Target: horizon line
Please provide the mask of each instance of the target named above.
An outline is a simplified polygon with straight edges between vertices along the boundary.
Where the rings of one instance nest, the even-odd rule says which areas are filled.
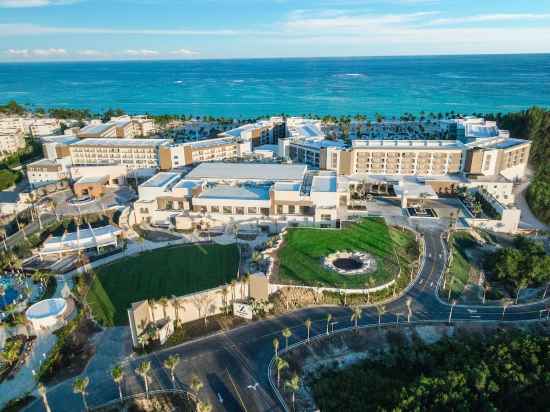
[[[372,58],[403,58],[426,57],[457,57],[480,56],[518,56],[541,55],[550,55],[550,50],[543,52],[497,52],[463,53],[408,54],[368,55],[328,56],[282,56],[260,57],[227,57],[175,58],[166,57],[156,58],[116,58],[94,59],[56,59],[28,60],[24,59],[6,60],[0,60],[0,64],[22,64],[53,63],[88,63],[111,62],[149,62],[190,61],[237,60],[296,60],[329,59],[349,59]]]

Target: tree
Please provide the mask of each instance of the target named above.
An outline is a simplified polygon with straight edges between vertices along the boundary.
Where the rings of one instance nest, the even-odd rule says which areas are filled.
[[[407,309],[408,311],[407,318],[407,322],[411,322],[410,321],[412,314],[412,308],[411,308],[413,301],[411,297],[407,297],[406,302]]]
[[[272,342],[275,354],[276,359],[278,356],[279,342],[278,338],[275,337]]]
[[[329,326],[332,319],[332,314],[330,313],[328,313],[326,317],[326,333],[328,336],[329,332]]]
[[[175,370],[180,361],[180,359],[179,355],[175,354],[176,355],[171,355],[164,361],[163,365],[170,373],[172,384],[174,390],[176,389],[175,380]]]
[[[285,339],[285,350],[288,349],[288,341],[292,334],[291,330],[288,327],[283,329],[282,334]]]
[[[163,319],[167,319],[167,315],[166,308],[167,308],[169,303],[168,298],[165,297],[161,297],[158,301],[158,302],[161,306],[163,309]]]
[[[304,323],[306,327],[307,331],[307,343],[311,342],[310,341],[310,330],[312,325],[312,321],[308,318],[309,319],[306,319]]]
[[[121,403],[123,402],[122,385],[123,380],[124,376],[124,373],[122,368],[121,365],[116,365],[111,371],[111,376],[118,388],[120,401]]]
[[[210,403],[202,401],[199,401],[197,404],[196,408],[197,412],[211,412],[212,410],[212,406]]]
[[[89,409],[87,404],[86,397],[87,393],[86,390],[89,383],[90,382],[88,377],[77,377],[74,382],[73,385],[73,392],[76,394],[81,394],[84,407],[86,411]]]
[[[280,357],[278,357],[275,362],[275,364],[277,371],[277,386],[280,386],[280,379],[281,371],[284,369],[289,367],[289,366],[288,362],[284,359]]]
[[[190,387],[194,393],[198,396],[198,395],[200,391],[203,387],[204,386],[202,381],[197,374],[193,374],[191,380]]]
[[[295,409],[295,393],[299,390],[300,386],[300,379],[298,375],[294,374],[291,379],[286,381],[285,385],[292,393],[292,405],[294,411]]]
[[[151,362],[149,361],[143,361],[135,371],[137,374],[141,376],[144,382],[146,394],[147,399],[149,399],[149,389],[148,385],[149,381],[149,374],[151,370]]]
[[[386,309],[384,305],[380,305],[375,308],[377,308],[378,316],[378,323],[380,326],[381,322],[381,317],[386,313]]]
[[[47,390],[44,384],[40,383],[38,385],[38,391],[43,403],[46,410],[46,412],[51,412],[51,409],[48,402],[47,395]]]
[[[352,314],[350,319],[352,323],[353,321],[355,330],[359,329],[358,328],[358,322],[360,319],[362,315],[362,310],[360,306],[356,305],[352,307]]]

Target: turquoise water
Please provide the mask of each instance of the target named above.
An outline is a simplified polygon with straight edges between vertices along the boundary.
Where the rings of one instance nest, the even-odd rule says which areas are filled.
[[[519,110],[534,105],[550,107],[550,55],[501,55],[497,56],[468,56],[290,59],[116,62],[0,64],[0,103],[11,99],[34,106],[88,108],[97,112],[113,107],[120,107],[132,113],[169,113],[241,117],[248,117],[282,113],[293,114],[374,114],[397,115],[407,112],[503,112]]]
[[[0,310],[4,309],[5,305],[9,305],[17,299],[19,292],[15,288],[13,284],[13,280],[8,277],[0,276],[0,283],[5,289],[5,293],[3,297],[0,297]]]

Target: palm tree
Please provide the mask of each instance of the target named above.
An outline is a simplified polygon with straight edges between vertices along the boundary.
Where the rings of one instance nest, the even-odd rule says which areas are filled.
[[[312,323],[312,322],[309,318],[304,321],[307,331],[307,341],[309,344],[310,340],[310,331]]]
[[[89,409],[87,404],[86,397],[87,393],[86,390],[89,383],[90,382],[88,377],[80,377],[76,378],[73,384],[73,392],[76,394],[81,394],[84,407],[86,411]]]
[[[300,379],[298,375],[294,374],[291,379],[286,381],[285,385],[292,393],[292,402],[293,410],[295,410],[295,393],[299,390],[300,386]]]
[[[284,359],[279,357],[276,360],[275,364],[277,371],[277,386],[280,386],[280,379],[281,371],[289,366],[288,362]]]
[[[149,374],[151,370],[151,362],[149,361],[143,361],[135,371],[135,372],[143,378],[146,392],[146,396],[148,400],[149,398],[149,390],[148,386],[149,380]]]
[[[276,359],[278,356],[279,342],[278,338],[275,337],[272,342],[274,349]]]
[[[196,411],[199,412],[211,412],[212,410],[212,406],[211,404],[207,402],[199,401],[196,406]]]
[[[118,388],[120,401],[122,404],[123,400],[122,387],[122,382],[124,377],[124,373],[122,368],[120,365],[116,365],[111,371],[111,375],[113,380],[116,384]]]
[[[373,286],[374,288],[375,281],[371,276],[367,281],[365,287],[366,285],[367,297],[367,303],[370,303],[370,290]]]
[[[353,306],[352,310],[352,314],[350,319],[353,323],[354,321],[354,327],[356,331],[358,327],[358,322],[362,315],[362,311],[361,307],[356,305],[357,306]]]
[[[379,305],[378,307],[377,305],[378,317],[378,323],[380,326],[381,322],[381,318],[384,314],[386,311],[386,310],[385,306],[381,305]]]
[[[47,395],[47,390],[45,386],[41,383],[39,383],[38,386],[38,391],[43,402],[46,412],[51,412],[51,409],[48,402]]]
[[[173,387],[174,391],[176,389],[175,380],[175,369],[179,363],[180,359],[179,355],[175,354],[177,355],[171,355],[164,361],[163,366],[168,370],[169,370],[172,382]]]
[[[190,387],[197,396],[198,394],[203,387],[204,385],[200,378],[195,374],[193,374],[191,380]]]
[[[6,235],[7,233],[5,228],[4,227],[0,227],[0,237],[2,238],[4,249],[7,253],[8,247],[7,249],[6,239]]]
[[[158,302],[161,306],[163,309],[163,319],[165,319],[167,318],[167,314],[166,309],[169,303],[168,298],[164,297],[161,297],[158,301]]]
[[[407,322],[411,323],[410,322],[410,319],[412,315],[412,309],[411,307],[412,303],[412,299],[411,297],[407,297],[406,302],[407,309],[408,311],[407,318]]]
[[[329,332],[329,326],[332,319],[332,314],[330,313],[328,313],[326,317],[326,333],[328,336]]]
[[[288,327],[283,329],[282,334],[285,338],[285,351],[288,347],[288,341],[292,334],[291,330]]]
[[[147,300],[148,306],[149,304],[152,319],[152,323],[155,323],[155,317],[154,312],[156,304],[156,302],[153,298]]]
[[[176,296],[172,296],[172,305],[174,309],[174,310],[176,325],[180,323],[180,315],[179,317],[180,310],[185,311],[185,306]]]

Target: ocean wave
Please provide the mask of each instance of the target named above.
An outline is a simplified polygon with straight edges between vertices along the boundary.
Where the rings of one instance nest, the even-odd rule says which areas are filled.
[[[336,74],[335,77],[354,78],[363,78],[367,77],[367,75],[363,73],[342,73],[340,74]]]
[[[174,84],[180,84],[185,83],[181,80],[178,80],[174,81]]]

